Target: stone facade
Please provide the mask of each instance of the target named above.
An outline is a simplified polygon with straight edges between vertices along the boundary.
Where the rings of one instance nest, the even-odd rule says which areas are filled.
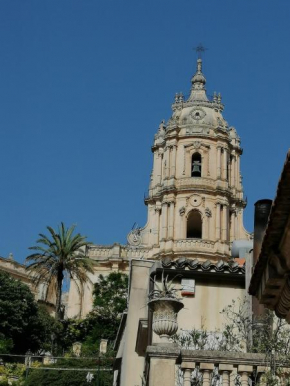
[[[54,290],[48,288],[41,282],[36,288],[33,282],[32,278],[26,270],[26,266],[14,260],[12,254],[7,258],[0,257],[0,271],[6,272],[15,279],[20,281],[27,285],[30,289],[33,294],[34,294],[35,298],[39,303],[43,303],[46,307],[51,315],[54,315],[55,311],[55,295]]]
[[[242,181],[240,171],[240,158],[242,154],[239,137],[234,127],[228,125],[222,114],[224,108],[220,95],[215,93],[211,101],[207,96],[205,88],[206,80],[202,72],[202,62],[199,58],[195,75],[191,78],[191,92],[187,101],[182,94],[176,94],[172,109],[172,115],[167,123],[162,121],[155,136],[152,148],[153,156],[153,169],[151,174],[148,195],[145,200],[148,210],[148,219],[145,227],[133,229],[127,236],[128,245],[115,244],[111,246],[95,245],[89,248],[88,254],[96,263],[96,274],[91,276],[91,283],[97,282],[99,273],[106,275],[112,271],[128,272],[131,259],[157,260],[168,258],[174,260],[184,257],[191,259],[198,259],[204,263],[208,260],[212,262],[227,261],[231,256],[231,245],[234,240],[250,240],[251,236],[243,227],[243,210],[246,205],[243,195]],[[69,295],[68,310],[68,317],[83,317],[92,309],[92,284],[87,283],[81,292],[76,284],[72,281]]]

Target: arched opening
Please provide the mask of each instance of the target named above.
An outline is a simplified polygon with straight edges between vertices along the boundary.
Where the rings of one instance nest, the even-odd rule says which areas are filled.
[[[194,238],[201,239],[202,237],[202,220],[201,215],[198,211],[194,210],[190,212],[187,219],[187,238]]]
[[[202,166],[201,160],[201,156],[199,153],[195,153],[192,155],[191,170],[191,176],[194,177],[201,177],[201,164]]]

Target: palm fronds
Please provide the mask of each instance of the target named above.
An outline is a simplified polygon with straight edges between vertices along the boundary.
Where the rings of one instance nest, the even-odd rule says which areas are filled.
[[[63,280],[66,274],[71,279],[77,280],[81,286],[89,280],[88,273],[93,273],[93,261],[86,256],[86,249],[91,243],[87,241],[85,236],[83,236],[79,233],[73,234],[76,226],[74,225],[67,229],[62,222],[57,231],[47,225],[48,235],[40,233],[36,245],[29,248],[35,252],[28,256],[25,261],[29,263],[26,270],[30,271],[36,286],[41,283],[45,283],[49,286],[55,286],[56,298],[56,318],[60,318],[61,306],[61,299]]]

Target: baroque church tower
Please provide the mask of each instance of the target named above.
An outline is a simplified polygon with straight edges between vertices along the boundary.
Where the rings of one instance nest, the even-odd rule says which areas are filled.
[[[246,205],[243,195],[240,171],[240,157],[242,153],[239,136],[234,128],[229,126],[222,114],[224,107],[222,103],[220,94],[214,94],[212,101],[208,99],[205,88],[206,80],[202,72],[202,60],[198,59],[196,72],[191,81],[192,85],[189,98],[185,100],[183,94],[176,94],[175,100],[172,106],[172,116],[166,124],[162,122],[155,137],[152,149],[154,161],[149,190],[149,194],[145,201],[148,208],[148,221],[145,227],[140,230],[140,238],[135,237],[135,242],[150,248],[149,257],[158,259],[167,256],[173,258],[183,256],[188,258],[223,259],[229,259],[230,253],[231,241],[241,239],[249,239],[249,235],[243,227],[243,210]]]
[[[176,94],[172,109],[172,115],[166,124],[162,122],[159,127],[152,147],[153,163],[148,196],[144,199],[148,209],[148,221],[144,228],[134,228],[127,236],[128,244],[123,246],[117,243],[110,246],[94,245],[89,247],[88,254],[96,263],[95,275],[91,277],[92,282],[96,282],[100,273],[105,275],[113,271],[128,272],[131,259],[155,260],[166,259],[170,261],[185,258],[193,261],[212,262],[216,263],[220,260],[227,261],[231,256],[231,245],[234,240],[250,240],[250,234],[243,228],[243,210],[246,205],[243,195],[240,171],[240,157],[242,153],[239,137],[234,127],[230,127],[222,115],[224,106],[221,101],[221,95],[215,93],[211,101],[207,96],[205,86],[206,80],[202,72],[202,60],[198,58],[196,72],[191,80],[190,97],[186,101],[182,94]],[[80,286],[72,281],[69,296],[68,317],[84,316],[92,309],[92,285],[88,282],[80,294]]]

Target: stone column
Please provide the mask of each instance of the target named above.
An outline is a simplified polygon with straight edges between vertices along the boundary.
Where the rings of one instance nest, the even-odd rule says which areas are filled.
[[[253,366],[241,365],[239,365],[238,368],[238,372],[241,376],[241,386],[248,386],[248,383],[249,377],[253,371]]]
[[[173,239],[174,223],[174,207],[175,205],[173,201],[171,201],[169,205],[169,213],[168,230],[168,237],[169,239]]]
[[[208,148],[206,152],[207,166],[207,175],[210,176],[210,148]]]
[[[239,157],[240,156],[236,155],[236,163],[235,161],[236,167],[236,188],[239,189],[239,182],[240,176],[239,161]]]
[[[230,215],[231,219],[230,235],[230,239],[232,242],[235,238],[236,240],[235,229],[235,211],[233,210]]]
[[[154,239],[154,244],[158,245],[159,243],[160,227],[160,214],[161,208],[157,207],[155,207],[155,225],[156,233]]]
[[[202,239],[208,239],[208,230],[209,226],[208,221],[209,223],[208,218],[208,217],[206,214],[203,219],[202,226]]]
[[[228,178],[229,186],[232,186],[232,157],[230,153],[229,152],[228,158],[229,156],[228,163]]]
[[[209,159],[208,155],[208,151],[206,148],[203,153],[202,162],[202,167],[201,176],[203,177],[207,177],[209,174],[209,162],[208,164]]]
[[[176,169],[176,151],[177,147],[178,146],[174,145],[173,146],[171,149],[171,168],[170,177],[175,177]]]
[[[240,191],[241,188],[240,177],[240,158],[238,154],[237,157],[237,187]]]
[[[228,227],[227,220],[227,205],[223,205],[222,218],[222,240],[225,241],[227,240],[227,231]]]
[[[230,375],[233,370],[233,366],[232,365],[224,364],[220,364],[219,367],[219,372],[222,376],[222,385],[225,386],[230,386]]]
[[[217,178],[220,179],[221,177],[221,148],[219,145],[217,148]]]
[[[211,382],[211,374],[214,369],[214,364],[210,363],[201,363],[200,366],[200,371],[202,372],[203,376],[203,381],[202,385],[205,386],[210,386]]]
[[[189,362],[182,362],[181,364],[181,368],[183,371],[183,386],[191,386],[191,376],[192,372],[195,368],[195,363]]]
[[[168,178],[169,174],[169,148],[167,147],[166,146],[163,157],[164,159],[164,168],[163,177],[164,179]]]
[[[163,239],[163,240],[167,238],[167,234],[168,218],[168,204],[167,202],[163,202],[162,205],[161,220],[162,224],[161,235],[161,239]]]
[[[225,181],[227,178],[227,150],[225,147],[223,150],[223,168],[222,177]]]
[[[220,203],[216,203],[216,239],[219,240],[220,238],[221,231],[220,226],[221,225],[220,218]]]
[[[162,154],[158,152],[157,154],[156,165],[156,169],[155,173],[156,177],[156,183],[159,184],[161,183],[162,169]]]
[[[177,358],[179,357],[180,351],[178,348],[168,346],[170,347],[147,346],[147,355],[149,359],[150,363],[149,370],[149,386],[159,386],[163,385],[170,386],[175,386],[176,373],[176,369],[175,367]],[[124,385],[132,386],[136,384],[137,382],[133,383],[124,383]]]
[[[236,188],[236,159],[234,155],[232,156],[231,165],[231,185],[232,187]]]

